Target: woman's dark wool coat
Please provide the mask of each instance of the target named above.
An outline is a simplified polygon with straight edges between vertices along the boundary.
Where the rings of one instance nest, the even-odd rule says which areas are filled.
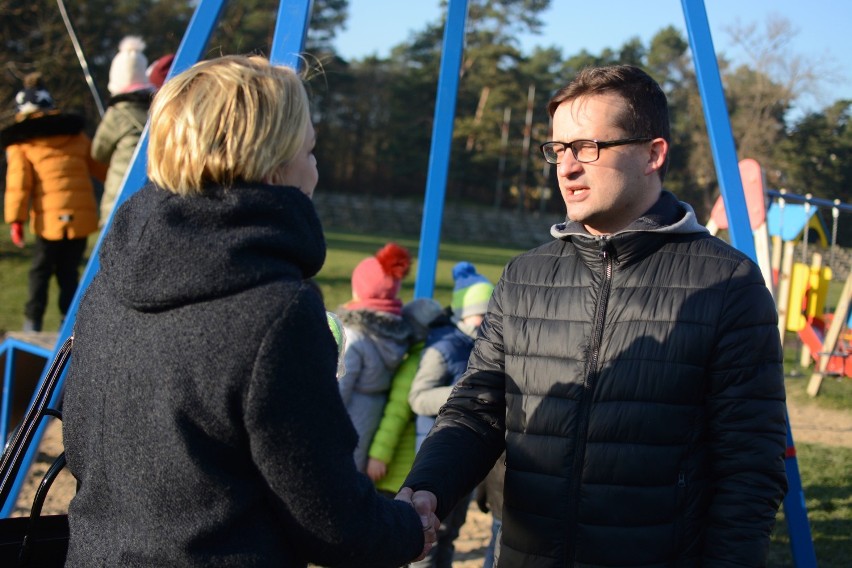
[[[358,439],[341,401],[336,383],[337,351],[318,292],[304,281],[318,273],[326,257],[322,229],[311,201],[295,188],[241,185],[228,190],[209,186],[201,196],[181,197],[149,185],[138,191],[118,211],[102,247],[99,272],[81,302],[74,332],[76,340],[64,400],[64,433],[69,468],[81,485],[69,508],[71,532],[68,566],[249,566],[362,565],[354,558],[368,558],[371,566],[400,566],[421,552],[423,541],[420,519],[410,506],[378,496],[367,477],[356,473],[352,455]]]

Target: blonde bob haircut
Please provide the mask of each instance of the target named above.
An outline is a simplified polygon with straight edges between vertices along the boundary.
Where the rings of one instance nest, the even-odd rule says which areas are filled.
[[[255,56],[225,56],[200,62],[166,82],[154,98],[151,109],[148,156],[148,177],[159,186],[180,195],[200,194],[208,183],[230,187],[236,182],[262,182],[285,167],[296,155],[304,143],[310,122],[309,102],[301,76],[292,68],[273,65],[266,58]]]

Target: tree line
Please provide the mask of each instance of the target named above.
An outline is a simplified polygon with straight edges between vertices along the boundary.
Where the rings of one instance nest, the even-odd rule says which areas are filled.
[[[638,37],[597,53],[566,53],[562,46],[534,47],[530,53],[522,51],[516,35],[540,31],[550,0],[470,0],[447,189],[447,202],[531,211],[563,212],[553,173],[539,156],[538,145],[549,138],[549,119],[545,108],[550,96],[584,66],[623,63],[639,65],[650,72],[669,96],[673,139],[667,189],[694,205],[701,219],[706,220],[719,191],[687,38],[675,27],[662,28],[645,44]],[[374,196],[392,195],[422,199],[425,190],[443,35],[443,20],[426,23],[385,57],[372,56],[348,60],[336,52],[332,41],[346,23],[349,0],[315,0],[306,47],[306,75],[318,131],[316,153],[320,171],[320,191],[353,192]],[[777,18],[729,31],[732,42],[751,56],[748,61],[735,63],[718,56],[738,157],[755,159],[764,167],[768,187],[852,203],[852,129],[849,125],[852,100],[837,100],[821,109],[790,119],[790,110],[801,96],[821,86],[828,68],[790,51],[788,41],[796,33],[789,21]],[[0,59],[4,77],[0,84],[0,122],[4,126],[14,118],[14,96],[25,74],[38,69],[61,108],[86,114],[92,132],[100,118],[55,0],[0,0]],[[148,60],[176,51],[196,4],[194,0],[90,0],[68,4],[68,12],[99,93],[106,93],[110,63],[123,36],[140,35],[146,42]],[[243,0],[228,3],[206,50],[208,57],[229,53],[269,53],[278,5],[278,0]],[[841,222],[841,241],[852,244],[852,227],[845,233]]]

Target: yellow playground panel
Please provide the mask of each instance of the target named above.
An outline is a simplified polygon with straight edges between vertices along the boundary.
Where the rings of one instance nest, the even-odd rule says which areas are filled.
[[[830,267],[815,267],[802,263],[794,263],[791,275],[789,299],[786,324],[786,330],[794,332],[801,331],[810,320],[822,318],[829,286],[833,275]]]

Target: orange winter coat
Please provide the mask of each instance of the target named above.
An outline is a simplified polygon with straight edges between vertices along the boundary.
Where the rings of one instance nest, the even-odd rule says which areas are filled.
[[[84,121],[82,117],[54,112],[36,113],[4,129],[0,134],[0,142],[6,150],[7,168],[5,199],[5,223],[24,222],[29,216],[31,232],[45,239],[82,238],[98,229],[98,212],[92,180],[93,176],[103,181],[107,167],[90,158],[90,140],[83,131]]]

